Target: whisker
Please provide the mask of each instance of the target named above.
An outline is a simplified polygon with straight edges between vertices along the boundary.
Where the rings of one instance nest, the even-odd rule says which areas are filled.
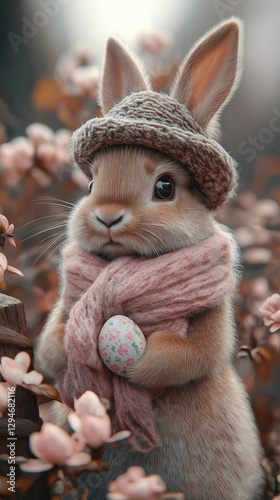
[[[45,229],[47,228],[51,229],[56,227],[58,225],[62,225],[62,224],[66,225],[67,224],[67,220],[63,218],[62,220],[49,221],[48,223],[40,224],[40,226],[39,227],[35,227],[29,230],[26,234],[30,234],[31,232],[35,232],[41,229]],[[51,223],[55,223],[56,224],[54,224]]]
[[[60,233],[53,234],[48,236],[43,239],[37,244],[35,245],[33,250],[31,251],[31,255],[35,254],[36,252],[40,247],[45,245],[49,243],[43,243],[46,242],[49,240],[53,240],[54,238],[59,236],[64,237],[65,235],[65,233],[63,232],[58,232]]]
[[[136,234],[141,237],[146,241],[149,243],[150,243],[150,240],[142,234],[137,232],[134,234]]]
[[[50,219],[62,217],[65,215],[66,216],[68,216],[69,212],[63,212],[59,214],[58,214],[43,216],[28,222],[22,226],[20,226],[18,230],[20,230],[24,228],[29,225],[34,224],[37,222],[41,221],[45,219]]]
[[[55,246],[52,251],[48,253],[48,256],[51,257],[60,247],[62,241],[58,239],[58,240]],[[67,238],[64,242],[65,245],[69,243],[70,240],[68,239]]]
[[[160,227],[165,227],[165,224],[161,223],[157,223],[150,221],[152,222],[146,221],[148,222],[142,221],[141,220],[141,225],[153,226]]]
[[[36,259],[33,263],[33,265],[37,263],[45,254],[55,246],[55,249],[53,249],[52,254],[58,249],[65,236],[64,234],[60,234],[60,233],[56,235],[53,235],[54,241],[49,242],[51,243],[46,243],[44,244],[45,248],[43,250]],[[36,251],[33,251],[31,255],[34,255],[38,249],[37,247],[35,250]],[[51,237],[47,237],[44,241],[50,238]],[[51,254],[48,254],[48,256],[49,258]]]
[[[65,228],[67,225],[66,221],[65,223],[59,224],[49,227],[42,229],[36,232],[37,231],[34,229],[29,232],[35,231],[33,234],[31,234],[25,238],[18,242],[18,244],[23,243],[23,242],[40,235],[46,232],[56,230],[54,229]],[[49,237],[53,236],[54,235],[50,235]]]
[[[65,206],[65,208],[70,207],[76,207],[74,206],[76,205],[71,202],[64,200],[59,199],[57,198],[45,196],[44,196],[37,198],[34,200],[36,203],[40,203],[42,201],[46,202],[49,201],[54,202],[58,202],[61,204]]]
[[[148,228],[142,228],[143,231],[145,231],[153,236],[158,240],[161,240],[161,237],[152,231],[147,229]]]

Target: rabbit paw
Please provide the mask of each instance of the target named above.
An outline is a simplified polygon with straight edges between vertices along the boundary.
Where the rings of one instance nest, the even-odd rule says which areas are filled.
[[[59,324],[55,330],[55,334],[51,337],[47,335],[40,338],[37,347],[35,351],[35,359],[38,364],[38,369],[44,373],[56,379],[58,373],[65,367],[67,363],[67,359],[65,351],[62,343],[60,339],[64,338],[65,324]]]
[[[139,362],[128,370],[128,379],[132,382],[143,386],[147,388],[161,388],[176,382],[174,379],[175,374],[174,374],[172,346],[178,341],[178,337],[168,332],[157,331],[149,336],[145,352]]]

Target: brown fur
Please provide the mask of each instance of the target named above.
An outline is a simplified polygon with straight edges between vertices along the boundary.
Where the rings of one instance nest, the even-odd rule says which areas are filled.
[[[112,471],[96,478],[89,498],[104,499],[107,483],[130,466],[137,464],[144,466],[146,473],[161,473],[169,491],[181,490],[188,500],[253,500],[259,497],[263,483],[260,461],[262,450],[244,386],[232,367],[232,357],[235,350],[235,335],[231,307],[231,297],[226,296],[223,302],[216,307],[192,318],[186,340],[176,337],[172,332],[156,331],[149,337],[144,355],[130,373],[131,382],[147,387],[168,386],[167,390],[153,402],[156,426],[163,444],[146,454],[133,451],[124,443],[119,448],[107,449],[104,458],[109,460]],[[109,260],[124,255],[154,256],[198,243],[212,234],[216,224],[213,217],[194,192],[191,179],[181,165],[158,153],[137,148],[121,147],[101,151],[92,168],[94,184],[91,194],[80,201],[70,216],[68,227],[69,238],[86,250],[100,255]],[[236,85],[239,23],[235,19],[220,26],[199,43],[180,69],[173,94],[180,100],[191,106],[193,112],[205,128],[228,99]],[[103,108],[105,112],[128,92],[145,88],[147,83],[136,62],[118,41],[110,39],[107,48],[101,95]],[[37,358],[43,369],[55,378],[57,373],[66,363],[63,341],[65,314],[60,300],[51,315],[38,343]],[[175,183],[175,197],[171,200],[159,200],[154,197],[155,182],[163,175],[169,175]]]

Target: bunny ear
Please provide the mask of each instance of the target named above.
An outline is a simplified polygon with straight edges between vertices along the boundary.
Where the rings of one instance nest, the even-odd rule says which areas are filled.
[[[107,42],[105,53],[105,59],[103,73],[101,81],[101,85],[100,98],[102,111],[105,114],[118,102],[131,93],[149,89],[149,79],[143,72],[138,63],[121,42],[114,37],[110,37]]]
[[[172,95],[180,102],[186,105],[196,121],[205,129],[217,112],[220,112],[224,106],[229,100],[237,86],[239,81],[240,51],[240,33],[242,26],[238,19],[234,18],[221,24],[204,36],[192,50],[183,62],[175,79],[175,83]]]

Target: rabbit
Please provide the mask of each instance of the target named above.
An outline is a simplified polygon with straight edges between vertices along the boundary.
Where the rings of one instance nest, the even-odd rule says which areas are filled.
[[[146,453],[134,450],[127,442],[105,450],[104,459],[110,463],[110,472],[88,477],[89,498],[104,499],[108,483],[124,472],[130,465],[141,465],[148,474],[159,473],[164,480],[168,491],[181,491],[186,500],[255,500],[261,497],[264,486],[263,472],[261,466],[262,448],[246,391],[233,366],[233,358],[236,347],[232,294],[226,294],[219,304],[190,318],[187,339],[178,338],[170,331],[157,331],[148,336],[146,349],[142,359],[129,371],[129,382],[147,388],[166,387],[165,391],[153,401],[155,424],[162,444]],[[228,231],[214,220],[215,211],[209,208],[192,174],[177,160],[154,147],[144,147],[137,144],[109,145],[96,153],[92,161],[87,161],[87,171],[90,181],[89,194],[80,200],[70,215],[68,223],[68,238],[84,250],[97,255],[108,262],[127,256],[152,258],[206,241],[217,230]],[[217,118],[237,87],[240,73],[240,42],[242,26],[238,19],[232,18],[210,31],[195,45],[179,67],[171,92],[171,97],[187,108],[195,121],[208,137],[217,137],[218,129]],[[141,64],[119,40],[112,37],[107,41],[100,95],[101,107],[105,116],[121,101],[134,93],[141,93],[150,89],[149,79]],[[54,308],[40,336],[36,351],[37,362],[43,371],[55,379],[67,363],[64,343],[65,327],[68,317],[61,297]]]

